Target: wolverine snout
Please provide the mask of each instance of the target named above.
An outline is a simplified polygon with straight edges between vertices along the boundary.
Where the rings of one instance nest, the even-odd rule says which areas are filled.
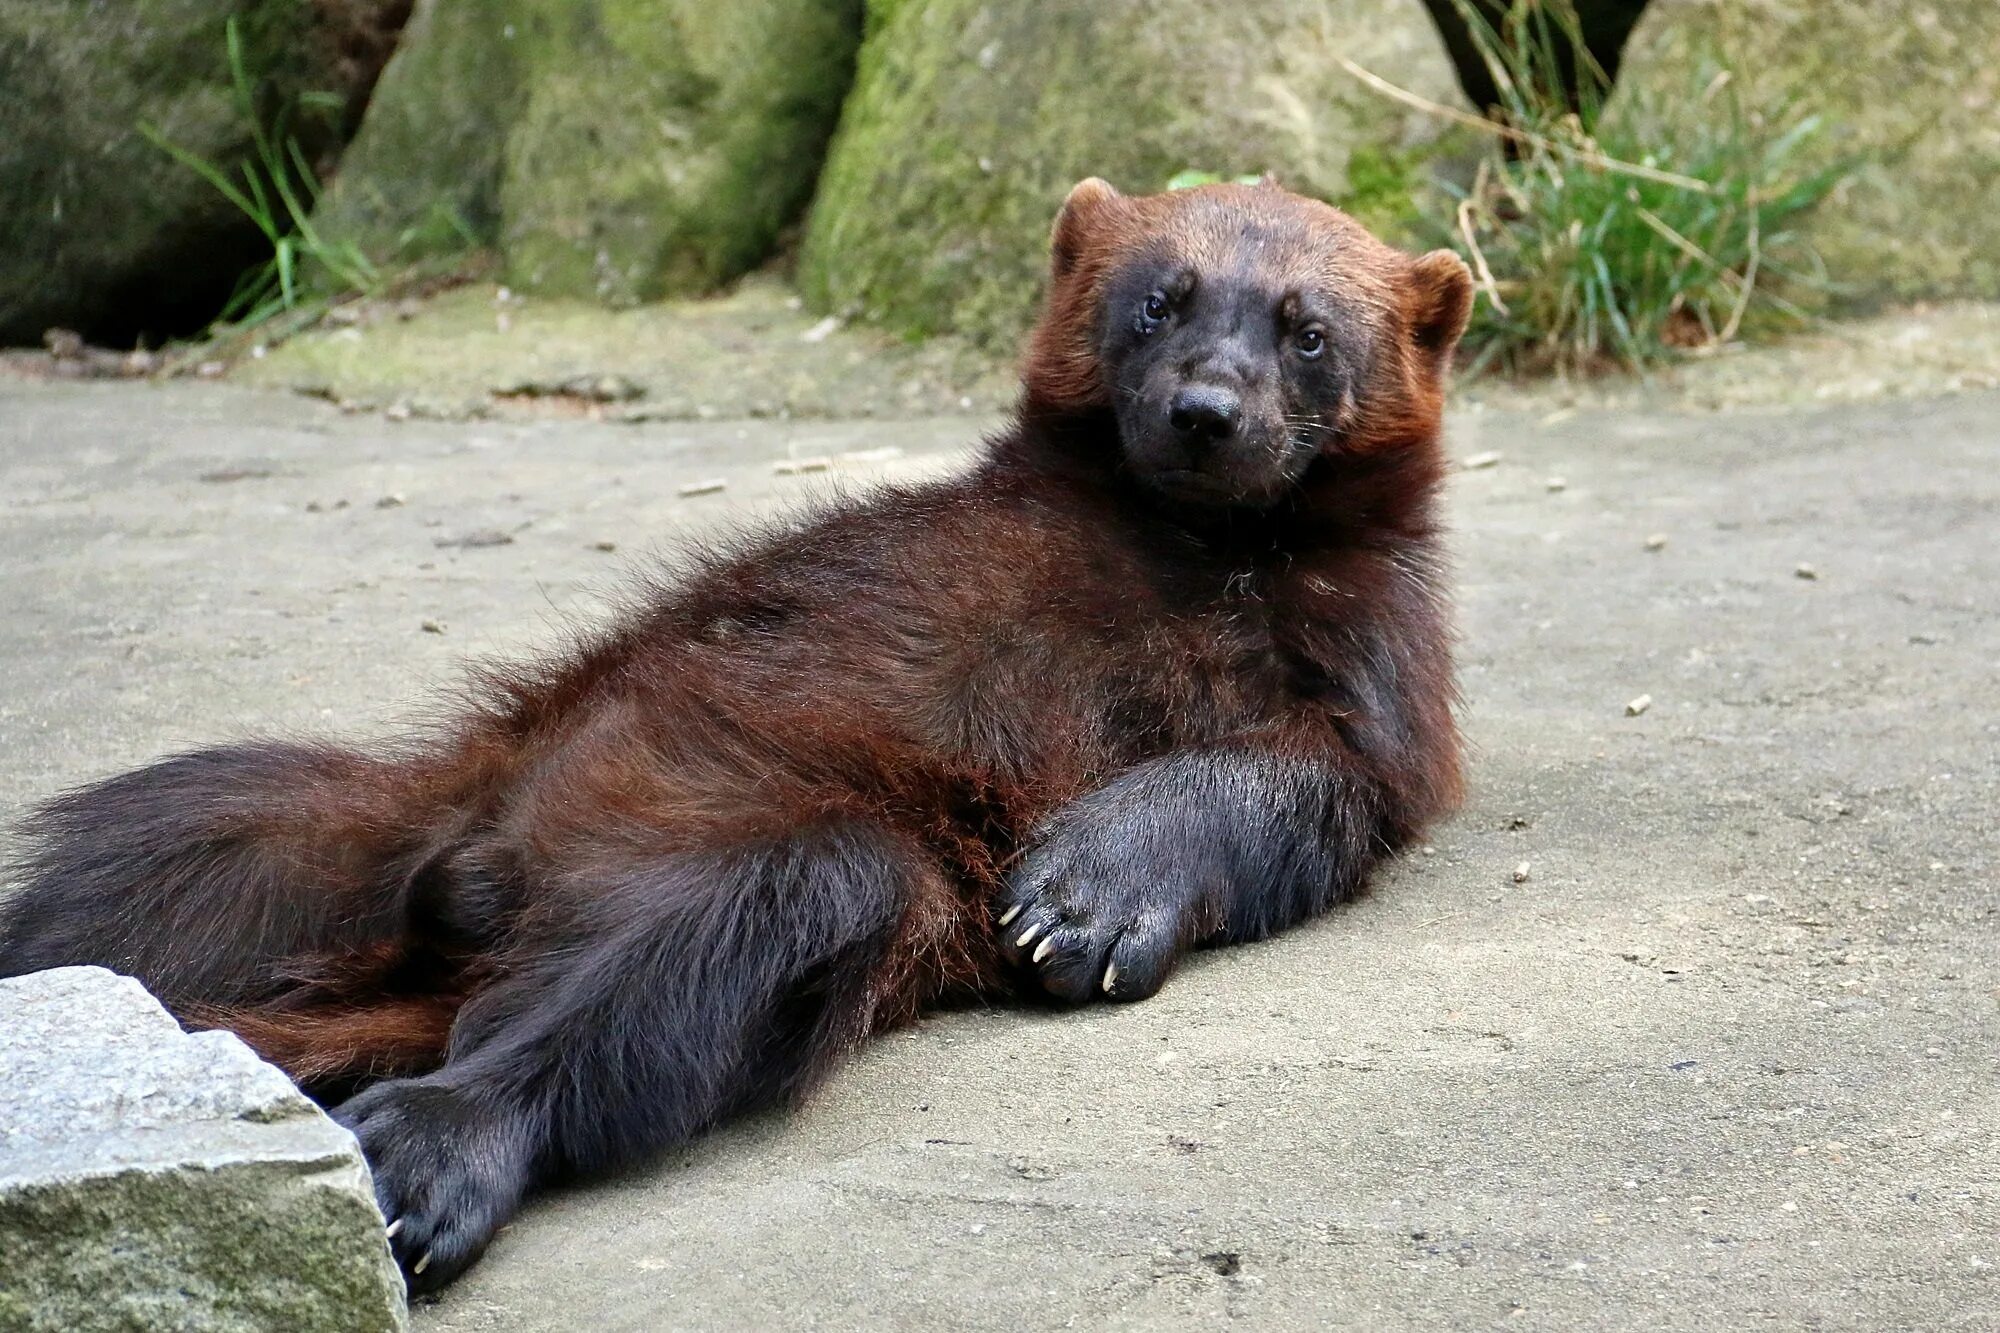
[[[1220,385],[1191,385],[1180,388],[1171,398],[1168,411],[1168,424],[1185,442],[1198,446],[1229,438],[1238,432],[1242,418],[1242,402],[1236,392]]]

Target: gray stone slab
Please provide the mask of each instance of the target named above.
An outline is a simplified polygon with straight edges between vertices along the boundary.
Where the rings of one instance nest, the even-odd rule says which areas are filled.
[[[384,1240],[365,1165],[352,1138],[230,1033],[185,1033],[139,983],[100,968],[77,966],[0,982],[0,1330],[281,1330],[371,1333],[405,1326],[403,1292]]]

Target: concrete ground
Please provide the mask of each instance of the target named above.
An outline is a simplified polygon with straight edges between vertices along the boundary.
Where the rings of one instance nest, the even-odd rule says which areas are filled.
[[[2000,1329],[2000,394],[1755,415],[1459,412],[1453,451],[1501,458],[1454,478],[1473,794],[1467,810],[1351,907],[1267,945],[1201,956],[1149,1004],[1060,1015],[1000,1009],[952,1014],[875,1044],[802,1115],[749,1122],[620,1180],[536,1201],[466,1280],[417,1315],[420,1329],[940,1329],[1254,1327]],[[714,524],[874,474],[949,467],[984,423],[951,417],[898,423],[396,422],[227,386],[0,384],[0,811],[176,747],[264,730],[379,731],[420,713],[465,656],[525,651],[595,611],[626,565]],[[777,461],[852,453],[829,474],[777,475]],[[680,487],[716,477],[726,490],[684,499]]]

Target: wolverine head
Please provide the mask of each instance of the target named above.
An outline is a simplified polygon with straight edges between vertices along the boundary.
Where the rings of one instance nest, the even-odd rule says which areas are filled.
[[[1383,244],[1345,213],[1271,185],[1219,185],[1130,198],[1094,177],[1073,188],[1054,226],[1049,300],[1029,347],[1023,376],[1031,408],[1057,412],[1108,410],[1116,419],[1122,467],[1146,490],[1176,505],[1265,509],[1310,483],[1318,460],[1407,447],[1435,447],[1445,371],[1470,309],[1472,287],[1465,265],[1448,250],[1414,258]]]

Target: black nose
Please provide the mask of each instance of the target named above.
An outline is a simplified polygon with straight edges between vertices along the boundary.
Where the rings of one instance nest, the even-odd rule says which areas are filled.
[[[1241,404],[1237,395],[1230,390],[1216,386],[1198,385],[1184,387],[1175,393],[1169,408],[1169,423],[1174,430],[1196,442],[1206,442],[1224,439],[1235,433],[1241,418]]]

